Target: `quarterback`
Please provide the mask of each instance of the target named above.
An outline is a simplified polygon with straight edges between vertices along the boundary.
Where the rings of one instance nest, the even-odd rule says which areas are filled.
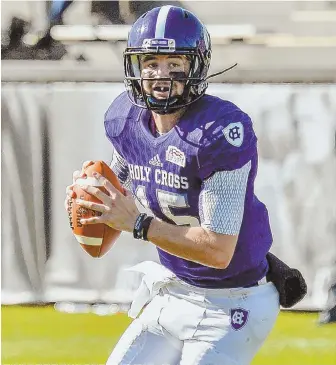
[[[122,183],[130,192],[124,196],[101,176],[96,176],[105,184],[110,196],[91,186],[86,186],[85,190],[103,202],[99,204],[78,200],[82,206],[98,211],[102,215],[81,221],[85,224],[104,223],[116,229],[133,233],[134,238],[149,241],[157,247],[160,263],[146,262],[138,264],[132,269],[143,273],[143,278],[128,314],[135,319],[123,335],[108,359],[108,365],[248,365],[273,328],[279,312],[279,294],[273,283],[265,280],[269,267],[266,256],[272,244],[272,236],[266,206],[253,194],[258,161],[257,140],[250,117],[231,102],[206,94],[208,74],[211,57],[211,40],[205,27],[195,15],[184,9],[172,6],[163,6],[145,13],[132,26],[124,56],[126,91],[114,100],[105,115],[105,130],[113,148],[112,168]],[[135,202],[135,198],[146,208],[147,213],[140,213]],[[67,202],[72,196],[72,184],[67,189]]]

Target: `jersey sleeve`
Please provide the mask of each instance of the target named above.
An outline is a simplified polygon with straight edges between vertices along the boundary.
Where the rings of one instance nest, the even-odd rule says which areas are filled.
[[[246,192],[249,173],[251,169],[251,160],[242,167],[238,169],[230,171],[220,171],[215,173],[210,177],[203,181],[201,191],[199,198],[199,214],[202,228],[203,227],[217,233],[232,235],[238,235],[240,230],[243,218]]]
[[[251,169],[253,159],[257,153],[257,139],[254,132],[251,119],[244,113],[240,111],[236,111],[214,122],[207,135],[204,135],[204,144],[199,153],[199,174],[202,181],[202,185],[199,200],[199,213],[202,227],[217,233],[232,235],[238,235],[240,230],[243,218],[248,180]]]
[[[239,110],[220,118],[215,121],[204,134],[201,140],[201,145],[198,156],[199,176],[202,181],[218,171],[230,171],[241,168],[249,162],[257,152],[257,139],[254,132],[252,122],[248,115]]]

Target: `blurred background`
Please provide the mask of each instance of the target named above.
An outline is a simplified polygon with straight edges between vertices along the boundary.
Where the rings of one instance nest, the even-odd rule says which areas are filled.
[[[79,169],[85,160],[102,159],[109,163],[111,153],[109,144],[104,134],[103,116],[111,101],[123,90],[123,53],[130,25],[142,14],[153,7],[169,4],[185,7],[195,13],[206,25],[212,38],[213,50],[211,73],[217,72],[237,62],[238,67],[213,79],[208,92],[235,103],[252,117],[259,142],[259,175],[256,182],[256,195],[268,205],[274,237],[273,252],[290,265],[301,270],[308,283],[308,296],[291,311],[282,311],[275,329],[252,364],[336,365],[336,247],[336,1],[55,1],[1,1],[2,157],[2,221],[1,238],[2,362],[7,364],[40,363],[100,364],[105,362],[114,345],[129,322],[125,313],[141,278],[123,269],[145,260],[157,260],[156,251],[151,244],[133,241],[131,235],[123,234],[111,251],[102,259],[92,259],[82,250],[72,234],[63,205],[66,186],[71,183],[73,171]]]

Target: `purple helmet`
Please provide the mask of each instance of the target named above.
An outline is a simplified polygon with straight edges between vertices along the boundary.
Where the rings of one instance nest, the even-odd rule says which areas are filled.
[[[142,15],[133,25],[129,34],[127,47],[124,53],[125,84],[131,101],[138,106],[149,109],[162,114],[169,114],[198,100],[206,91],[208,84],[206,80],[211,58],[211,43],[208,31],[199,19],[189,11],[179,7],[169,5],[155,8]],[[190,70],[188,75],[184,73],[176,73],[169,77],[156,80],[170,81],[169,98],[162,100],[157,99],[150,95],[146,94],[143,87],[143,81],[150,79],[141,77],[140,66],[140,57],[145,54],[184,55],[190,60]],[[179,81],[184,83],[184,91],[182,96],[171,96],[173,81]]]

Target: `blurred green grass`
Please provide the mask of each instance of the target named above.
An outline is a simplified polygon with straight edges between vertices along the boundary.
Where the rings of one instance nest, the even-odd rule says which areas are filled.
[[[126,315],[122,314],[107,316],[99,316],[93,313],[77,314],[71,314],[56,312],[52,306],[31,307],[11,306],[2,306],[2,349],[1,364],[105,364],[110,353],[122,333],[130,322]],[[336,365],[336,324],[321,326],[316,325],[317,313],[305,313],[281,312],[273,331],[251,365]]]

